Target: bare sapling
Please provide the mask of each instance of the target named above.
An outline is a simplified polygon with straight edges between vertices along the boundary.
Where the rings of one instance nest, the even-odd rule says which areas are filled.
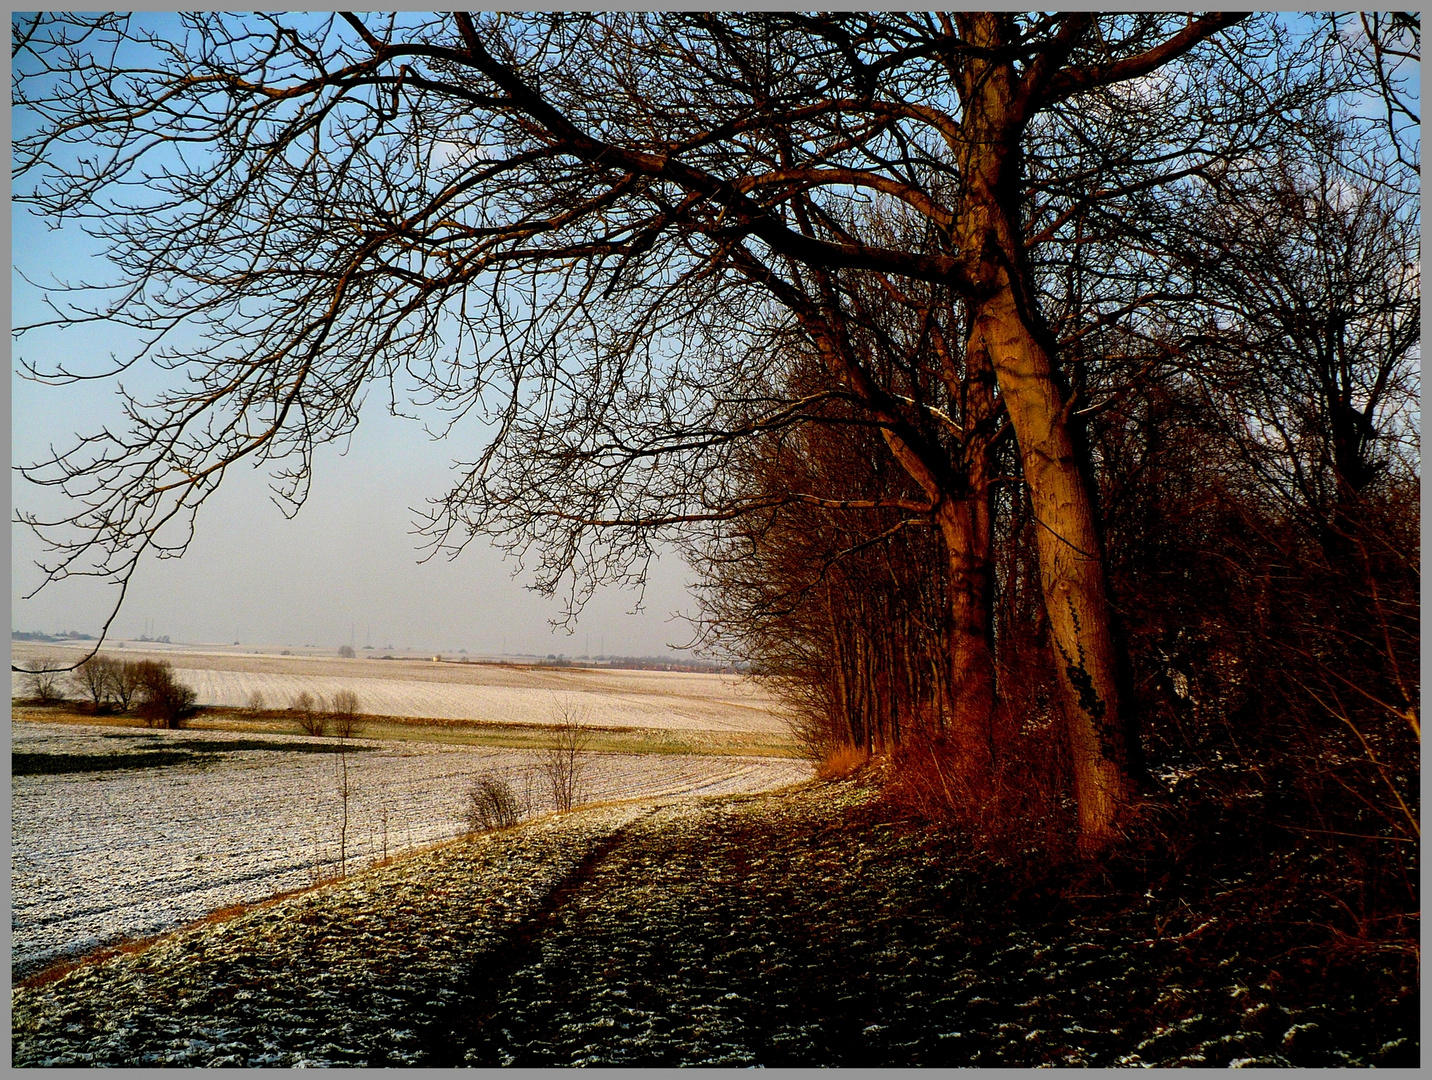
[[[340,740],[336,754],[338,761],[338,788],[341,805],[341,813],[339,833],[339,861],[338,878],[346,878],[346,849],[348,832],[350,799],[353,791],[347,760],[347,742]]]
[[[381,785],[379,791],[379,809],[381,822],[382,850],[382,860],[385,865],[388,859],[388,789],[386,785]]]
[[[553,745],[543,751],[539,759],[539,768],[557,811],[563,813],[568,812],[581,801],[583,787],[581,779],[585,764],[584,752],[590,740],[590,733],[586,725],[588,710],[560,704],[554,709]]]
[[[266,707],[266,701],[264,696],[261,691],[255,689],[248,696],[246,707],[247,711],[253,714],[261,713]]]

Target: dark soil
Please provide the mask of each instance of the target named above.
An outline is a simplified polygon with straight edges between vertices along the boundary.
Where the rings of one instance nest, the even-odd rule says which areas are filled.
[[[124,770],[140,770],[210,761],[226,753],[245,751],[273,751],[309,753],[360,753],[374,748],[361,745],[341,746],[337,744],[308,742],[275,742],[241,739],[224,741],[164,738],[160,746],[137,748],[133,751],[101,754],[39,753],[14,752],[11,756],[11,776],[46,775]]]
[[[910,822],[892,822],[871,802],[832,818],[821,800],[795,798],[779,809],[757,799],[657,829],[636,824],[618,837],[519,932],[500,961],[475,973],[450,1025],[428,1032],[432,1065],[1020,1066],[1055,1065],[1417,1065],[1419,1052],[1416,955],[1385,943],[1352,947],[1305,924],[1319,906],[1311,900],[1270,913],[1265,888],[1231,878],[1210,892],[1187,873],[1181,886],[1169,879],[1170,860],[1118,858],[1098,873],[1074,865],[1035,876],[972,863],[953,834]]]
[[[894,816],[871,782],[839,781],[765,795],[648,807],[597,808],[438,850],[367,876],[68,975],[14,996],[15,1064],[634,1066],[1418,1066],[1420,1056],[1415,921],[1379,922],[1367,913],[1396,907],[1349,893],[1347,868],[1323,848],[1247,814],[1185,814],[1182,833],[1147,833],[1095,865],[1024,860],[1004,867],[972,855],[954,829]]]

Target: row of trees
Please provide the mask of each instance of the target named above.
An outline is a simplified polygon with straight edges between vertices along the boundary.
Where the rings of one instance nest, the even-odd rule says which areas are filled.
[[[308,691],[301,691],[290,704],[289,711],[295,713],[300,729],[307,734],[314,736],[322,736],[331,731],[343,740],[359,735],[362,727],[362,712],[360,699],[351,689],[338,690],[327,701],[321,696]]]
[[[679,542],[710,582],[706,643],[762,659],[825,730],[877,750],[924,738],[961,805],[988,807],[1007,783],[1009,745],[1043,744],[1015,757],[1051,791],[1067,776],[1082,846],[1094,851],[1116,834],[1142,776],[1137,718],[1162,721],[1148,688],[1186,685],[1254,654],[1212,644],[1262,624],[1200,592],[1199,569],[1246,543],[1265,612],[1284,613],[1314,553],[1361,601],[1337,602],[1340,629],[1305,610],[1303,650],[1325,673],[1339,632],[1369,636],[1363,662],[1401,673],[1376,684],[1375,700],[1415,719],[1416,680],[1403,660],[1409,560],[1397,565],[1415,489],[1415,426],[1407,412],[1417,337],[1415,98],[1405,90],[1421,46],[1417,17],[980,13],[185,16],[159,31],[119,16],[42,16],[16,21],[16,197],[44,214],[80,219],[108,244],[118,277],[58,320],[115,319],[151,335],[143,355],[185,370],[189,382],[129,407],[130,431],[101,433],[23,472],[77,499],[74,513],[32,523],[56,545],[50,580],[84,572],[126,581],[144,552],[183,550],[194,512],[238,460],[277,460],[280,495],[302,503],[314,446],[351,433],[367,385],[409,383],[419,405],[485,413],[495,437],[470,455],[425,524],[434,546],[454,551],[485,534],[532,558],[539,588],[566,586],[575,609],[597,581],[639,582],[659,538]],[[1196,642],[1218,661],[1167,660],[1173,642]],[[163,344],[179,325],[204,333],[203,349]],[[1351,567],[1370,546],[1393,553],[1357,578]],[[86,374],[60,363],[31,374],[62,381]],[[1195,698],[1227,722],[1232,697]]]
[[[98,713],[135,711],[152,726],[176,728],[195,711],[196,696],[193,690],[176,678],[171,664],[165,660],[123,660],[97,653],[74,667],[66,678],[59,673],[57,662],[44,660],[28,676],[32,698],[46,704],[64,700],[66,687]]]

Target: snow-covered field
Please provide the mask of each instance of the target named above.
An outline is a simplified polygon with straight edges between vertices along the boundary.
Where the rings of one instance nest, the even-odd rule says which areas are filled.
[[[208,911],[306,885],[337,870],[344,805],[340,792],[339,756],[279,748],[296,744],[293,736],[257,736],[205,731],[155,732],[79,724],[11,723],[14,753],[79,754],[137,753],[149,749],[180,749],[196,755],[182,765],[12,777],[12,966],[20,976],[59,956],[80,952],[117,938],[149,934],[202,917]],[[349,780],[345,853],[350,871],[381,857],[456,835],[465,788],[482,771],[504,775],[521,798],[530,784],[535,812],[550,808],[533,755],[526,751],[358,739],[364,750],[346,754]],[[591,754],[583,772],[583,795],[589,801],[761,791],[806,779],[810,768],[803,761],[735,756]],[[223,750],[237,740],[269,742],[276,749]]]
[[[249,706],[257,693],[267,708],[285,708],[303,691],[328,698],[339,689],[357,693],[363,712],[376,715],[531,724],[551,723],[562,706],[580,711],[591,726],[766,734],[783,734],[788,730],[773,696],[751,679],[717,674],[527,667],[411,660],[259,655],[179,650],[149,653],[132,648],[105,652],[125,659],[165,658],[174,665],[177,677],[196,690],[200,704],[237,707]],[[83,648],[15,642],[12,646],[14,662],[24,665],[42,657],[79,658]],[[23,676],[12,673],[12,698],[29,693]]]

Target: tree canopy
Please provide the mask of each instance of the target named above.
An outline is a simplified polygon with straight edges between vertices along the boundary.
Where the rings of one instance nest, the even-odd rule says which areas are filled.
[[[1366,488],[1372,415],[1404,391],[1417,318],[1405,236],[1418,183],[1410,68],[1421,49],[1417,18],[1057,13],[613,14],[343,15],[186,14],[157,29],[135,15],[17,17],[13,27],[16,200],[56,220],[78,219],[107,246],[117,277],[56,308],[54,322],[117,321],[145,335],[139,356],[175,369],[169,391],[127,404],[128,430],[100,432],[22,473],[71,496],[74,513],[31,523],[54,543],[49,579],[90,572],[125,584],[143,552],[184,549],[195,512],[239,460],[273,462],[277,493],[295,509],[304,501],[314,447],[353,432],[365,394],[383,387],[393,406],[490,421],[490,442],[454,450],[460,477],[424,523],[432,544],[455,552],[479,534],[535,557],[538,587],[640,580],[656,537],[715,544],[724,561],[803,516],[863,523],[818,559],[829,566],[910,527],[930,528],[926,570],[940,581],[936,720],[976,799],[990,790],[999,684],[995,601],[1020,589],[997,565],[1010,545],[1028,546],[1084,837],[1096,847],[1112,834],[1139,781],[1128,677],[1107,574],[1097,418],[1156,387],[1226,394],[1239,450],[1304,487],[1333,468],[1344,488]],[[1312,274],[1303,257],[1339,259],[1383,292],[1355,311],[1333,295],[1351,278]],[[1338,341],[1303,373],[1273,360],[1332,340]],[[63,382],[98,373],[36,364],[31,376]],[[1367,251],[1358,239],[1373,218],[1389,244]],[[203,349],[168,342],[196,330]]]

